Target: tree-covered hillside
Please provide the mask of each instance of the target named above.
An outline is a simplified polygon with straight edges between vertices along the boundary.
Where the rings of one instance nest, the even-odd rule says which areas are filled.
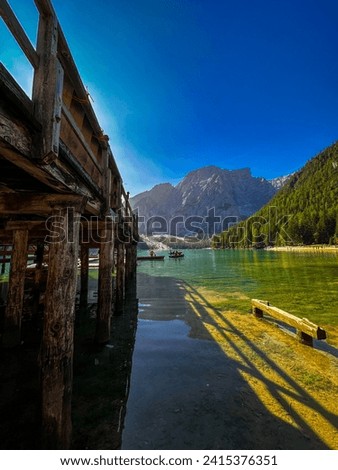
[[[338,141],[308,162],[302,169],[295,173],[285,185],[273,198],[270,202],[252,216],[214,238],[214,245],[220,247],[261,247],[270,245],[325,244],[338,243]]]

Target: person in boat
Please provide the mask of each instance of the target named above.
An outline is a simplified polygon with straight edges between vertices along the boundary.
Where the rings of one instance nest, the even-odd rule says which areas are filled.
[[[149,255],[150,253],[150,257],[155,257],[156,255],[154,251],[152,250],[151,249]]]
[[[180,257],[182,254],[182,252],[177,250],[173,250],[175,251],[170,251],[170,256],[176,257]]]

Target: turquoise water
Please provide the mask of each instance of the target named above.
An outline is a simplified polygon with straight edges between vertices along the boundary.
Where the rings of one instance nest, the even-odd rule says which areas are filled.
[[[158,251],[158,255],[165,255],[165,261],[139,261],[138,266],[138,271],[154,276],[167,276],[183,280],[197,288],[205,288],[219,294],[217,301],[219,305],[226,310],[236,310],[240,312],[248,312],[250,308],[250,299],[255,298],[267,300],[272,304],[295,315],[306,318],[322,325],[338,325],[338,256],[334,253],[312,253],[278,252],[259,250],[209,250],[184,250],[185,257],[181,259],[169,259],[166,251]],[[139,256],[148,254],[140,251]]]

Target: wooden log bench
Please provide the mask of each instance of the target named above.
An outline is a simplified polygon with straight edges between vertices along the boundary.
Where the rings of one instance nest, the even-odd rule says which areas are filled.
[[[300,318],[269,304],[269,302],[256,299],[252,299],[251,302],[252,308],[252,312],[256,318],[263,318],[263,312],[278,320],[296,329],[296,333],[297,337],[302,344],[313,346],[313,338],[319,340],[326,339],[326,331],[314,323],[305,318]]]

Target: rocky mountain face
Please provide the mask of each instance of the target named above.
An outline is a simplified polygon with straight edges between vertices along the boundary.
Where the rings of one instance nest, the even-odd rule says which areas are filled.
[[[168,183],[158,185],[151,189],[137,195],[131,199],[131,206],[138,211],[140,222],[140,232],[150,235],[157,233],[185,236],[189,234],[193,236],[201,236],[206,233],[210,235],[228,227],[227,226],[245,218],[257,211],[273,197],[277,190],[271,183],[263,178],[256,178],[251,175],[250,169],[229,170],[221,169],[215,166],[209,166],[190,172],[176,187]]]
[[[275,179],[268,180],[270,183],[277,191],[283,187],[291,177],[294,173],[287,175],[274,178]]]

